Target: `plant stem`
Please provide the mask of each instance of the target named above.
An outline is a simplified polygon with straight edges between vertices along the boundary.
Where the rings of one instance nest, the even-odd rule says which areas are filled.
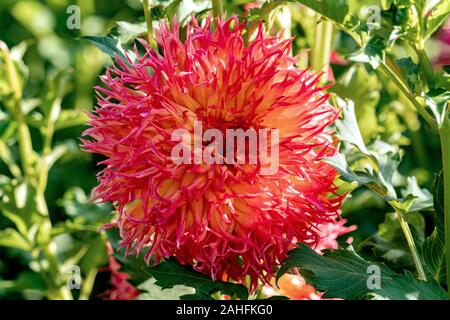
[[[405,95],[411,102],[422,116],[433,128],[437,128],[437,124],[434,118],[428,113],[423,105],[419,103],[406,85],[395,76],[395,72],[393,72],[390,66],[389,67],[384,61],[380,66],[388,76],[392,79],[394,83]],[[363,47],[365,41],[362,37],[355,32],[347,28],[344,24],[340,23],[336,23],[340,29],[341,29],[353,38],[359,47]],[[313,9],[310,5],[309,8]]]
[[[214,17],[222,17],[224,13],[223,8],[222,0],[214,0],[210,1],[212,2],[213,13]]]
[[[31,173],[30,170],[31,168],[33,152],[30,132],[25,122],[24,116],[21,105],[22,90],[14,64],[10,56],[9,50],[4,42],[0,41],[0,49],[5,64],[7,79],[13,95],[12,98],[12,105],[10,106],[11,112],[17,124],[17,132],[19,139],[19,151],[23,169],[25,176],[30,177]]]
[[[437,129],[437,123],[435,119],[429,114],[423,105],[419,103],[409,89],[404,83],[402,79],[396,74],[387,63],[380,64],[380,69],[388,76],[407,98],[408,98],[419,113],[430,126]]]
[[[21,106],[22,90],[14,64],[10,56],[8,48],[5,43],[0,41],[0,49],[6,68],[8,83],[13,95],[12,98],[12,103],[9,108],[17,125],[17,132],[19,148],[19,154],[26,180],[29,185],[35,186],[35,172],[33,172],[34,162],[34,152],[30,132]],[[43,249],[40,249],[42,254],[48,262],[49,266],[49,270],[48,297],[52,299],[72,299],[71,291],[63,284],[60,284],[61,276],[60,266],[55,247],[51,242],[45,244]],[[48,210],[44,194],[48,172],[45,168],[39,175],[39,181],[42,176],[46,180],[42,185],[37,188],[36,202],[41,209],[37,211],[42,214],[41,226],[39,232],[45,236],[49,236],[52,226],[51,221],[48,216]],[[44,278],[46,278],[45,270],[42,270]],[[51,149],[46,150],[48,154]],[[51,148],[51,139],[50,141],[50,148]],[[35,259],[40,259],[40,256]]]
[[[444,186],[444,213],[445,235],[445,251],[447,283],[447,289],[450,298],[450,120],[446,114],[442,127],[439,130],[441,142],[442,158],[443,164]]]
[[[15,67],[10,55],[9,50],[7,46],[4,42],[0,40],[0,50],[2,54],[6,69],[6,74],[8,81],[9,84],[13,93],[13,97],[15,101],[17,101],[21,99],[22,95],[22,90],[17,73],[16,72]]]
[[[94,284],[97,273],[97,269],[96,268],[92,268],[88,273],[83,282],[80,293],[79,300],[89,300]]]
[[[150,46],[155,49],[157,48],[157,45],[154,39],[153,27],[151,14],[150,9],[149,0],[143,0],[143,5],[144,13],[147,29],[147,41]]]
[[[66,283],[58,283],[62,280],[61,277],[61,272],[56,250],[54,243],[51,243],[46,246],[42,252],[49,264],[49,268],[50,278],[54,281],[52,281],[54,288],[50,289],[51,293],[50,294],[52,299],[59,300],[72,300],[73,298],[69,288],[67,287]]]
[[[325,76],[322,78],[322,82],[326,82],[329,69],[331,51],[333,30],[333,23],[327,20],[323,20],[317,24],[316,28],[315,41],[315,45],[312,50],[312,68],[317,72],[323,72]]]
[[[425,79],[428,85],[429,89],[433,88],[435,80],[435,76],[433,68],[426,52],[424,48],[424,44],[421,40],[418,45],[413,45],[414,50],[415,50],[419,60],[420,66],[421,66],[424,73]]]
[[[11,173],[15,178],[17,178],[21,177],[21,171],[20,169],[14,161],[13,155],[12,154],[7,145],[0,139],[0,157],[6,165]]]
[[[404,234],[410,250],[413,260],[415,266],[418,274],[418,278],[421,280],[426,281],[426,277],[416,246],[410,229],[408,224],[403,215],[403,214],[397,211],[396,213],[401,227]]]

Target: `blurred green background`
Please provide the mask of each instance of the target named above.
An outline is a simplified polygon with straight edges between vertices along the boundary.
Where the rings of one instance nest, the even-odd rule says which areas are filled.
[[[11,48],[19,45],[26,49],[21,66],[28,79],[25,86],[23,99],[32,103],[35,98],[41,98],[52,80],[59,71],[67,75],[61,106],[69,119],[55,134],[53,141],[54,145],[68,144],[70,149],[55,165],[49,173],[48,182],[45,194],[53,225],[64,224],[70,221],[75,229],[77,222],[93,230],[86,232],[78,230],[69,233],[65,232],[57,237],[56,241],[62,252],[68,257],[72,256],[83,247],[95,244],[98,238],[95,234],[98,227],[110,219],[110,207],[87,204],[91,189],[95,186],[98,169],[95,163],[100,160],[79,150],[78,144],[86,119],[83,114],[84,110],[91,110],[95,102],[93,87],[99,83],[99,76],[106,63],[110,63],[107,57],[96,48],[87,42],[79,39],[80,35],[98,35],[105,34],[115,25],[115,21],[137,21],[142,15],[142,3],[138,0],[85,1],[52,0],[46,1],[19,1],[1,0],[0,5],[0,38]],[[0,246],[0,297],[17,298],[40,298],[40,279],[28,271],[32,260],[29,254],[15,248]],[[66,11],[70,5],[79,5],[81,16],[81,29],[69,30],[65,24],[70,14]],[[38,122],[35,127],[30,126],[34,150],[42,150],[42,139]],[[105,240],[101,240],[103,248],[99,250],[95,268],[107,264],[104,244]],[[0,116],[0,136],[7,134],[10,121]],[[0,215],[0,230],[12,227],[13,223],[3,215]],[[108,274],[99,281],[100,288],[92,297],[108,288]],[[4,163],[0,161],[0,174],[7,174],[7,169]],[[9,139],[9,145],[14,145],[14,136]],[[18,150],[16,146],[12,146],[13,153]],[[40,118],[37,112],[34,117]],[[15,282],[11,281],[20,278]]]

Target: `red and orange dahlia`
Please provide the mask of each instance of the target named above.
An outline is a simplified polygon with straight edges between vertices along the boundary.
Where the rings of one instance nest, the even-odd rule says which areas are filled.
[[[328,96],[319,84],[320,75],[296,67],[296,60],[289,55],[291,41],[264,35],[262,25],[253,37],[244,41],[245,24],[234,17],[228,20],[206,20],[201,24],[194,19],[181,36],[179,23],[161,24],[156,36],[161,55],[141,40],[146,52],[134,60],[123,61],[116,57],[116,64],[101,78],[106,87],[97,87],[98,106],[90,117],[89,128],[84,134],[92,138],[83,140],[84,149],[107,157],[100,163],[106,167],[98,174],[99,184],[93,192],[96,200],[114,202],[119,213],[117,222],[123,242],[130,254],[148,248],[147,257],[154,256],[156,263],[162,258],[172,257],[215,279],[242,281],[248,275],[254,288],[259,279],[269,280],[278,265],[298,241],[314,247],[321,241],[320,227],[336,220],[343,199],[333,182],[337,172],[320,159],[336,154],[336,138],[328,127],[338,118],[338,111],[327,103]],[[261,175],[262,164],[175,164],[171,158],[171,151],[178,142],[171,139],[172,133],[181,127],[194,135],[194,123],[200,121],[206,129],[279,129],[279,157],[277,174]]]

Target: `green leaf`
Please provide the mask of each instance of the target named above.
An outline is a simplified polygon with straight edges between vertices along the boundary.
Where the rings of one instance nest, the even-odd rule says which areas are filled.
[[[64,96],[68,92],[69,86],[70,72],[65,71],[60,71],[48,79],[46,84],[45,89],[42,95],[42,99],[40,104],[40,108],[47,119],[53,123],[57,120],[61,111],[61,102]]]
[[[293,268],[298,268],[302,276],[319,291],[325,291],[324,298],[362,299],[367,297],[369,291],[367,284],[370,274],[367,270],[371,264],[349,250],[336,250],[338,251],[325,250],[323,255],[318,254],[305,244],[299,244],[299,248],[294,249],[288,253],[288,257],[283,263],[277,275],[277,280],[283,275]],[[393,272],[386,267],[380,266],[381,272],[381,285],[390,280]]]
[[[388,40],[389,46],[392,46],[397,40],[401,38],[410,42],[413,42],[417,40],[418,36],[420,21],[417,13],[418,11],[420,16],[422,13],[421,5],[417,1],[403,0],[395,0],[393,5],[387,10],[382,12],[382,28],[375,31],[385,39]]]
[[[352,101],[345,102],[338,98],[335,103],[342,109],[343,118],[336,122],[337,134],[344,143],[344,148],[346,143],[356,147],[358,153],[351,150],[345,150],[349,157],[353,157],[352,170],[347,163],[345,156],[339,156],[323,159],[335,168],[341,173],[344,180],[349,181],[355,181],[360,185],[365,185],[369,188],[377,193],[387,201],[398,199],[392,181],[393,177],[397,170],[401,157],[397,146],[393,146],[378,140],[367,148],[361,135],[356,118]]]
[[[373,260],[386,263],[392,270],[399,271],[406,269],[409,270],[414,270],[414,263],[408,245],[405,240],[398,217],[397,213],[386,213],[384,222],[379,225],[377,233],[358,245],[358,252],[364,253],[365,257],[369,258],[373,258]],[[410,213],[404,216],[409,226],[415,242],[418,247],[424,242],[425,232],[425,221],[422,215],[418,213]]]
[[[355,113],[355,107],[353,101],[349,100],[345,101],[339,98],[337,100],[338,107],[342,108],[342,118],[337,121],[336,125],[340,139],[355,146],[362,152],[368,155],[368,151],[366,147],[359,128]]]
[[[152,16],[153,20],[160,20],[166,18],[170,19],[169,20],[169,21],[173,18],[177,11],[181,3],[181,0],[175,0],[170,2],[168,5],[161,3],[152,7],[150,11],[150,12]]]
[[[89,118],[87,115],[85,110],[75,109],[64,109],[59,111],[59,115],[54,124],[55,131],[65,129],[76,126],[84,125],[88,122]],[[39,112],[33,112],[29,114],[28,113],[26,121],[30,126],[35,128],[40,129],[46,125],[45,120]]]
[[[165,11],[165,15],[169,20],[173,18],[176,14],[179,8],[182,1],[180,0],[175,0],[170,3],[170,4],[166,6]]]
[[[112,218],[110,213],[111,209],[110,205],[106,204],[97,204],[89,202],[89,197],[81,188],[77,187],[73,187],[65,192],[63,198],[58,201],[58,205],[64,208],[65,213],[70,217],[74,219],[77,218],[87,222],[89,225],[100,226],[106,223]]]
[[[176,285],[172,287],[174,288],[168,289],[163,289],[154,283],[157,281],[153,278],[150,278],[138,286],[137,285],[137,289],[142,292],[137,298],[137,300],[180,300],[180,297],[188,295],[195,295],[195,288],[189,287],[182,285]]]
[[[54,146],[50,154],[47,155],[43,158],[39,160],[44,161],[46,162],[49,169],[52,168],[55,163],[64,156],[68,158],[71,157],[75,157],[79,156],[81,152],[78,145],[77,145],[75,141],[71,140],[68,140],[58,144]]]
[[[383,63],[385,59],[385,54],[386,44],[384,39],[380,36],[376,34],[369,41],[366,45],[356,52],[350,55],[348,59],[355,62],[368,63],[373,69],[377,69],[381,63]]]
[[[10,57],[16,72],[18,79],[19,85],[21,90],[23,90],[28,80],[29,74],[29,68],[24,62],[22,58],[27,46],[26,42],[21,42],[16,46],[10,49]],[[12,89],[7,78],[7,72],[4,64],[3,59],[0,59],[0,101],[3,101],[8,110],[13,110],[16,106],[12,104],[14,100],[9,98],[13,94]]]
[[[448,91],[450,91],[450,75],[444,74],[438,74],[437,77],[435,87],[444,89]]]
[[[423,210],[431,209],[433,206],[433,197],[431,193],[426,189],[420,188],[417,182],[416,177],[407,177],[407,185],[405,189],[401,191],[403,198],[407,198],[412,196],[414,200],[412,206],[409,208],[408,213],[415,212]]]
[[[346,0],[324,0],[320,1],[314,0],[292,0],[309,8],[330,20],[334,22],[345,29],[350,30],[354,30],[360,25],[360,21],[350,12],[348,4]]]
[[[4,290],[8,293],[21,292],[19,291],[29,290],[46,291],[47,287],[44,280],[40,274],[28,271],[20,272],[19,277],[14,280],[0,280],[0,290]]]
[[[410,212],[415,200],[414,196],[408,193],[407,197],[399,199],[394,199],[390,201],[391,206],[393,207],[396,212],[399,212],[403,214]]]
[[[420,76],[420,67],[419,65],[414,63],[410,56],[409,58],[404,58],[396,60],[396,63],[400,69],[409,86],[412,91],[413,92],[417,93],[417,92],[421,91],[422,88]]]
[[[360,185],[366,185],[375,182],[375,180],[372,176],[368,175],[357,174],[353,172],[347,163],[344,155],[339,153],[332,157],[323,158],[323,162],[327,163],[334,167],[341,175],[342,179],[349,182],[356,182]]]
[[[41,208],[36,196],[36,189],[25,182],[12,180],[4,184],[0,183],[1,186],[0,191],[0,209],[2,212],[9,213],[9,216],[15,215],[18,217],[13,222],[21,221],[20,225],[22,225],[22,221],[27,227],[28,230],[33,224],[41,222],[42,218],[42,214],[45,214],[44,208]]]
[[[32,249],[28,241],[19,233],[15,230],[10,228],[6,228],[8,229],[0,230],[0,246],[9,247],[10,247],[26,251],[30,251]]]
[[[435,281],[426,282],[417,280],[412,273],[407,271],[402,275],[396,275],[392,276],[392,281],[387,282],[378,290],[370,294],[375,299],[404,300],[448,300],[448,296],[439,284]]]
[[[398,233],[393,240],[388,240],[376,234],[365,240],[358,245],[358,252],[362,252],[366,257],[373,256],[373,260],[376,261],[385,263],[394,270],[409,268],[414,267],[410,252],[405,242],[405,239],[401,231],[398,228],[394,230]]]
[[[436,175],[435,181],[433,187],[434,219],[435,223],[435,228],[431,235],[424,242],[422,249],[422,255],[424,263],[424,267],[428,274],[432,275],[433,278],[440,282],[444,282],[446,277],[445,268],[445,247],[444,214],[444,196],[443,173],[442,171],[439,175]]]
[[[7,210],[3,210],[1,213],[7,218],[12,221],[15,225],[18,231],[22,234],[26,234],[29,232],[27,224],[21,216],[13,213]]]
[[[375,74],[369,74],[366,68],[363,64],[354,64],[340,77],[330,90],[334,92],[341,98],[351,100],[354,104],[356,118],[359,124],[361,134],[365,142],[368,142],[377,137],[383,129],[378,123],[376,111],[376,107],[379,103],[380,97],[381,84]]]
[[[439,126],[442,126],[448,109],[448,103],[450,100],[450,87],[448,88],[441,88],[433,89],[426,93],[426,103],[431,110]],[[438,79],[438,84],[441,85],[440,81],[439,79],[443,79],[443,76],[439,76]],[[449,79],[449,85],[450,83],[450,77]]]
[[[248,291],[243,285],[218,281],[214,281],[208,277],[200,273],[193,270],[187,266],[183,266],[172,259],[170,260],[164,261],[153,267],[144,267],[144,270],[156,279],[155,283],[163,289],[172,288],[177,285],[181,285],[195,288],[197,294],[188,296],[189,299],[203,299],[207,296],[219,292],[244,300],[248,298]],[[180,299],[186,299],[186,296],[181,296]]]
[[[118,39],[108,36],[84,36],[80,39],[85,39],[89,41],[93,44],[103,52],[105,53],[113,59],[115,59],[116,55],[125,63],[128,64],[128,60],[120,43]]]
[[[82,260],[80,266],[84,273],[88,274],[92,269],[97,268],[106,264],[108,260],[108,256],[104,239],[100,236],[95,236],[89,243],[89,248]]]
[[[15,161],[12,153],[10,149],[7,144],[3,142],[4,141],[0,139],[0,160],[2,160],[8,167],[10,171],[13,175],[14,177],[18,177],[21,175],[21,171]]]
[[[35,36],[38,38],[42,37],[53,32],[56,24],[55,17],[53,13],[47,5],[39,1],[31,0],[25,1],[15,1],[15,5],[11,9],[11,14],[26,28]]]
[[[302,276],[319,291],[325,292],[323,298],[362,299],[375,296],[387,299],[409,299],[413,298],[424,299],[447,299],[447,294],[435,281],[425,282],[416,279],[407,273],[400,275],[395,273],[386,266],[374,264],[365,260],[350,250],[324,250],[323,255],[317,253],[305,244],[299,244],[299,247],[291,251],[277,274],[277,279],[293,268],[298,268]],[[369,285],[374,276],[378,276],[380,287]],[[373,269],[378,270],[380,274],[373,273]]]
[[[391,6],[393,2],[393,0],[383,0],[379,1],[381,2],[382,9],[384,10],[388,10]]]
[[[130,42],[142,35],[144,35],[147,31],[147,27],[145,22],[135,23],[128,22],[124,21],[121,21],[117,22],[117,26],[118,24],[117,31],[119,42],[125,44]]]
[[[164,6],[165,5],[159,4],[151,7],[150,12],[152,20],[159,20],[164,18],[165,17]]]
[[[426,23],[426,32],[423,39],[428,39],[447,19],[450,14],[450,1],[446,0],[442,0],[433,8],[427,18]]]

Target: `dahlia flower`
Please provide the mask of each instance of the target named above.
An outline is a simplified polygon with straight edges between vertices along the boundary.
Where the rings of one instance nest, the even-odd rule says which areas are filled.
[[[100,297],[105,300],[134,300],[140,293],[133,285],[128,282],[130,276],[126,273],[120,271],[122,265],[113,257],[113,250],[111,245],[108,241],[107,245],[109,257],[109,263],[105,270],[110,272],[111,274],[110,282],[111,288],[101,294]]]
[[[229,19],[205,20],[201,23],[194,19],[186,28],[185,34],[180,35],[180,23],[162,24],[155,33],[161,54],[141,40],[145,51],[142,55],[135,47],[136,60],[123,61],[116,56],[115,65],[101,78],[105,86],[96,88],[98,95],[98,106],[90,116],[89,128],[84,132],[83,147],[87,151],[104,155],[106,159],[99,163],[105,166],[98,176],[99,184],[92,193],[97,200],[114,203],[118,212],[117,225],[120,229],[122,244],[131,255],[145,249],[147,260],[152,256],[157,264],[162,258],[172,257],[215,279],[243,282],[248,275],[254,289],[259,279],[268,282],[287,253],[298,241],[315,247],[321,240],[319,226],[336,220],[343,199],[333,182],[338,173],[321,159],[335,154],[337,141],[329,126],[338,118],[338,111],[327,103],[328,95],[319,84],[320,74],[296,68],[296,59],[289,55],[292,40],[264,35],[262,23],[253,37],[244,35],[245,22],[240,22],[236,16]],[[270,150],[279,149],[277,173],[271,175],[261,174],[266,162],[261,160],[254,164],[237,164],[174,163],[171,150],[181,142],[172,140],[173,131],[183,129],[194,139],[194,125],[200,121],[205,129],[257,129],[278,130],[279,140],[268,145]]]

